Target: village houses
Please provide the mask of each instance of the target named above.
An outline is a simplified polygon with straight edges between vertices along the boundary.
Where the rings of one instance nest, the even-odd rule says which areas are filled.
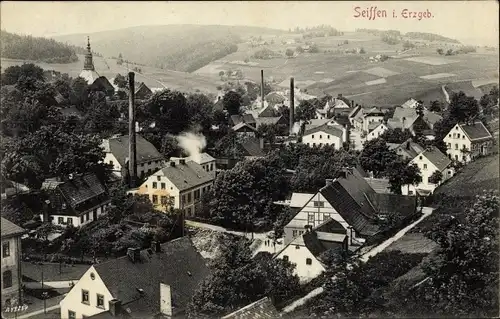
[[[337,149],[341,149],[343,145],[347,140],[348,133],[346,128],[341,126],[328,125],[328,123],[323,125],[312,128],[305,131],[302,137],[302,143],[307,145],[311,147],[329,145]]]
[[[22,301],[22,283],[21,260],[21,236],[27,232],[22,228],[2,217],[1,220],[1,238],[2,248],[1,265],[2,279],[1,298],[2,312],[9,307],[15,307],[21,305]]]
[[[87,270],[60,303],[61,319],[69,319],[90,318],[95,319],[116,318],[177,318],[184,316],[186,309],[191,297],[200,284],[209,274],[209,270],[203,258],[197,251],[188,237],[182,237],[163,244],[153,241],[150,248],[143,250],[136,248],[128,248],[126,256],[93,265]]]
[[[443,140],[447,146],[447,154],[451,159],[466,163],[475,159],[476,157],[488,155],[492,151],[493,143],[493,137],[483,123],[479,121],[469,124],[456,124],[450,131]]]

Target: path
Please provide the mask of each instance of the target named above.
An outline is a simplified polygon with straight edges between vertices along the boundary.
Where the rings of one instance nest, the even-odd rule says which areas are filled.
[[[222,232],[239,236],[243,236],[247,237],[252,238],[252,233],[248,233],[236,231],[229,230],[223,227],[210,224],[204,223],[188,220],[185,221],[185,222],[187,226],[198,228],[208,229],[213,231]],[[268,233],[264,233],[253,233],[253,238],[256,239],[260,239],[262,240],[266,238]]]
[[[400,238],[424,219],[432,214],[433,208],[424,207],[422,211],[422,216],[417,220],[411,224],[405,227],[399,231],[393,236],[374,248],[368,252],[360,256],[359,259],[363,262],[369,261],[369,258],[374,256],[381,252],[391,244]],[[324,287],[318,287],[307,294],[303,297],[293,302],[289,305],[283,308],[282,312],[288,313],[294,310],[299,306],[303,305],[309,300],[319,295],[324,291]],[[335,280],[335,277],[331,279]]]
[[[442,85],[442,89],[443,93],[445,96],[446,102],[449,103],[450,103],[450,98],[448,93],[445,87],[445,85]]]
[[[77,280],[59,281],[45,281],[43,285],[43,289],[52,288],[58,289],[63,288],[70,288],[75,284],[78,282],[78,278]],[[23,282],[23,284],[26,288],[33,289],[42,289],[42,283],[40,282]]]

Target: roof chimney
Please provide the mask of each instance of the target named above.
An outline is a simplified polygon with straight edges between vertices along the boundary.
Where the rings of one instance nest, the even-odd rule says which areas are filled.
[[[109,301],[109,312],[110,312],[112,316],[116,316],[120,314],[121,312],[121,306],[122,308],[121,300],[115,299],[113,299]]]
[[[324,180],[326,181],[326,186],[330,186],[333,182],[333,179],[328,179]]]
[[[264,108],[264,73],[262,69],[261,70],[261,107]]]
[[[289,101],[290,105],[289,116],[289,125],[290,135],[294,134],[293,133],[294,121],[294,79],[292,76],[290,79],[290,86]]]
[[[136,151],[136,128],[134,100],[134,87],[135,83],[134,80],[135,76],[134,72],[129,72],[128,76],[129,82],[129,168],[128,166],[130,179],[129,185],[132,189],[136,186],[137,180]]]
[[[127,255],[130,260],[134,263],[140,261],[140,249],[138,248],[128,248],[127,251]]]

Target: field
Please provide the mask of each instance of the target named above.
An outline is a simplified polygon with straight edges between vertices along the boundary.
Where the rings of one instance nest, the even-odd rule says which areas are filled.
[[[136,81],[143,82],[151,88],[161,88],[166,87],[172,89],[177,89],[183,91],[193,91],[197,89],[203,92],[210,93],[214,93],[217,91],[216,87],[221,83],[220,80],[205,77],[184,72],[165,70],[147,66],[136,66],[142,69],[142,74],[136,73]],[[126,65],[117,65],[116,60],[112,59],[98,57],[94,57],[94,65],[97,72],[101,75],[105,76],[110,80],[119,73],[125,76],[128,71]],[[80,73],[83,67],[84,56],[79,55],[79,61],[68,64],[49,64],[41,62],[33,62],[42,68],[48,70],[54,70],[62,73],[66,73],[72,77],[77,77]],[[23,64],[30,61],[5,59],[1,59],[2,70],[10,66]],[[129,63],[128,67],[132,69],[135,65]]]
[[[492,83],[498,83],[498,52],[487,52],[479,48],[477,53],[442,56],[436,52],[437,48],[445,50],[450,48],[457,49],[458,45],[435,42],[418,41],[420,45],[413,49],[403,52],[402,44],[392,45],[382,42],[379,38],[369,34],[353,32],[346,32],[344,36],[307,39],[318,45],[321,53],[303,53],[293,58],[286,58],[284,52],[304,44],[305,40],[295,36],[271,36],[265,40],[275,42],[271,45],[253,48],[247,43],[240,44],[237,51],[194,72],[195,73],[216,79],[220,70],[238,69],[242,71],[245,78],[256,82],[260,81],[260,69],[264,70],[265,79],[283,88],[289,85],[288,78],[293,76],[298,87],[307,90],[309,94],[320,96],[326,94],[336,95],[340,93],[353,99],[359,104],[385,106],[401,104],[411,97],[422,100],[427,103],[433,99],[444,100],[444,95],[440,86],[446,85],[453,89],[460,86],[477,98],[479,93],[475,90],[476,86]],[[280,54],[280,57],[267,60],[260,60],[252,58],[253,52],[266,48]],[[372,62],[368,57],[386,53],[391,58],[383,62]],[[346,54],[343,50],[363,47],[365,54]],[[298,42],[293,44],[281,44],[292,38]],[[246,60],[250,62],[243,65],[231,62]],[[343,44],[344,40],[348,40],[348,44]]]
[[[434,241],[433,241],[425,237],[420,233],[406,233],[403,237],[399,239],[388,247],[385,249],[388,251],[398,250],[404,253],[429,253],[438,246]]]

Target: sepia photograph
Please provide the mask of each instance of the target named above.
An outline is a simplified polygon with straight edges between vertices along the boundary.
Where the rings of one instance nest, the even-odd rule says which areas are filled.
[[[499,244],[499,1],[1,1],[0,6],[0,65],[1,319],[213,319],[414,318],[496,318],[500,317]]]

